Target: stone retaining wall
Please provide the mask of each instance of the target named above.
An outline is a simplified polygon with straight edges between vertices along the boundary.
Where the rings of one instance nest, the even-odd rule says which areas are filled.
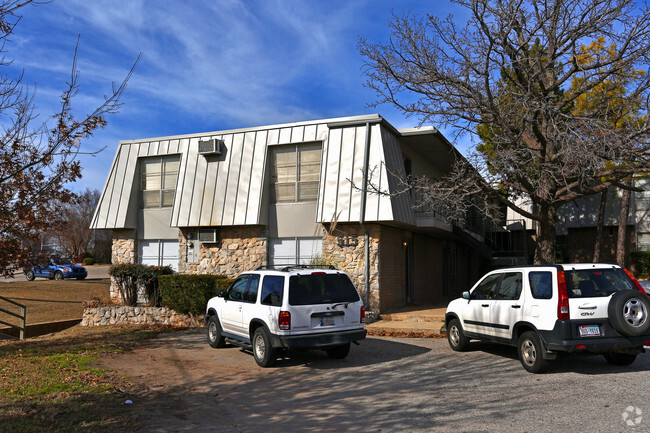
[[[167,325],[183,327],[197,327],[202,326],[202,317],[190,317],[186,315],[180,314],[166,307],[137,307],[115,306],[104,306],[106,307],[88,308],[84,309],[81,326],[100,326],[122,324],[152,324]]]

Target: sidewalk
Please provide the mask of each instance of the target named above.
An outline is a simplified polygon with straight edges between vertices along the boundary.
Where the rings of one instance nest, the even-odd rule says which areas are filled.
[[[444,324],[444,319],[446,306],[430,305],[422,305],[418,306],[411,306],[389,313],[380,314],[378,321],[366,325],[366,329],[372,334],[382,334],[386,333],[393,334],[423,334],[428,335],[437,334],[441,334],[441,328]],[[446,335],[443,329],[443,335]]]

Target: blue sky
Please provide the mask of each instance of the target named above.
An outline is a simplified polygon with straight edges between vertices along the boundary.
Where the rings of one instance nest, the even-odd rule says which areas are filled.
[[[78,61],[81,89],[74,102],[78,114],[88,113],[101,102],[113,83],[123,79],[140,52],[142,56],[127,87],[120,113],[108,116],[108,126],[83,144],[84,151],[105,150],[95,157],[83,156],[84,176],[72,189],[103,188],[119,140],[174,135],[324,118],[379,113],[397,128],[417,126],[417,118],[406,118],[390,106],[366,107],[374,98],[374,92],[364,87],[363,62],[357,47],[359,36],[375,41],[387,41],[389,33],[388,23],[393,12],[401,14],[407,11],[421,15],[428,13],[444,16],[454,12],[454,6],[446,1],[399,0],[332,0],[328,1],[288,0],[188,0],[184,1],[148,0],[58,0],[49,4],[21,9],[22,18],[7,49],[7,58],[15,59],[9,74],[24,72],[24,83],[35,87],[34,98],[41,122],[58,108],[58,97],[69,79],[75,43],[80,34]]]

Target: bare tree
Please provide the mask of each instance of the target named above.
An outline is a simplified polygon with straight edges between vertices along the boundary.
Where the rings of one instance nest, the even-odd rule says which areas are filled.
[[[0,274],[11,275],[14,266],[26,265],[32,259],[32,251],[25,247],[58,222],[56,205],[60,203],[72,203],[76,195],[65,186],[81,177],[81,167],[77,157],[81,151],[81,142],[106,125],[105,114],[118,112],[120,99],[133,69],[129,71],[125,80],[118,86],[114,86],[102,104],[86,116],[77,119],[72,110],[72,101],[79,88],[79,76],[76,66],[76,50],[72,62],[71,76],[60,98],[61,108],[44,123],[37,120],[29,89],[21,83],[21,78],[10,77],[2,70],[12,62],[3,57],[0,61],[0,110],[3,120],[0,129]],[[35,2],[30,1],[4,0],[0,2],[0,55],[5,52],[4,48],[20,18],[18,14],[20,9]]]
[[[82,253],[90,251],[94,241],[93,232],[90,226],[95,208],[97,206],[101,193],[98,189],[91,190],[87,188],[84,192],[78,195],[73,201],[60,203],[56,207],[56,217],[58,220],[56,223],[56,229],[48,232],[49,236],[55,238],[58,245],[69,258],[78,258]]]
[[[558,208],[578,198],[603,191],[635,173],[649,172],[650,124],[647,114],[650,97],[650,74],[637,73],[650,59],[650,14],[645,4],[638,5],[631,0],[454,0],[456,4],[467,9],[471,16],[462,28],[457,27],[453,18],[394,16],[391,25],[392,34],[389,43],[374,43],[360,39],[360,51],[366,58],[367,85],[378,93],[376,104],[391,103],[408,116],[415,115],[422,121],[455,128],[459,135],[466,133],[482,139],[467,160],[460,160],[451,175],[429,184],[432,203],[457,202],[478,193],[487,198],[477,203],[501,202],[525,217],[537,220],[535,263],[555,262],[555,231]],[[595,52],[584,62],[584,47],[604,39],[609,42],[608,51]],[[573,110],[583,96],[597,88],[605,90],[596,93],[600,99],[586,105],[578,113]],[[623,86],[627,103],[620,103],[620,95],[607,89]],[[530,207],[516,205],[522,199],[531,201]],[[632,116],[637,122],[622,122]]]

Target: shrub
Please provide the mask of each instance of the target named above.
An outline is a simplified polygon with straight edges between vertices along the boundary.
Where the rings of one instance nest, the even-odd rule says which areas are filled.
[[[200,315],[204,314],[208,300],[213,297],[221,290],[226,290],[233,280],[231,280],[222,275],[167,275],[159,277],[159,284],[162,304],[179,313],[186,314]]]
[[[110,266],[109,270],[109,274],[115,281],[124,304],[128,306],[136,306],[139,283],[143,281],[146,274],[147,266],[137,263],[130,264],[118,264]]]
[[[647,276],[650,272],[650,251],[634,251],[629,254],[634,265],[637,276]]]
[[[89,266],[94,264],[94,259],[91,257],[85,257],[87,258],[83,258],[83,265],[85,266]]]
[[[144,272],[142,276],[142,281],[138,286],[143,286],[150,306],[160,307],[162,299],[160,294],[158,277],[164,275],[170,275],[174,274],[174,270],[169,266],[149,266]]]

